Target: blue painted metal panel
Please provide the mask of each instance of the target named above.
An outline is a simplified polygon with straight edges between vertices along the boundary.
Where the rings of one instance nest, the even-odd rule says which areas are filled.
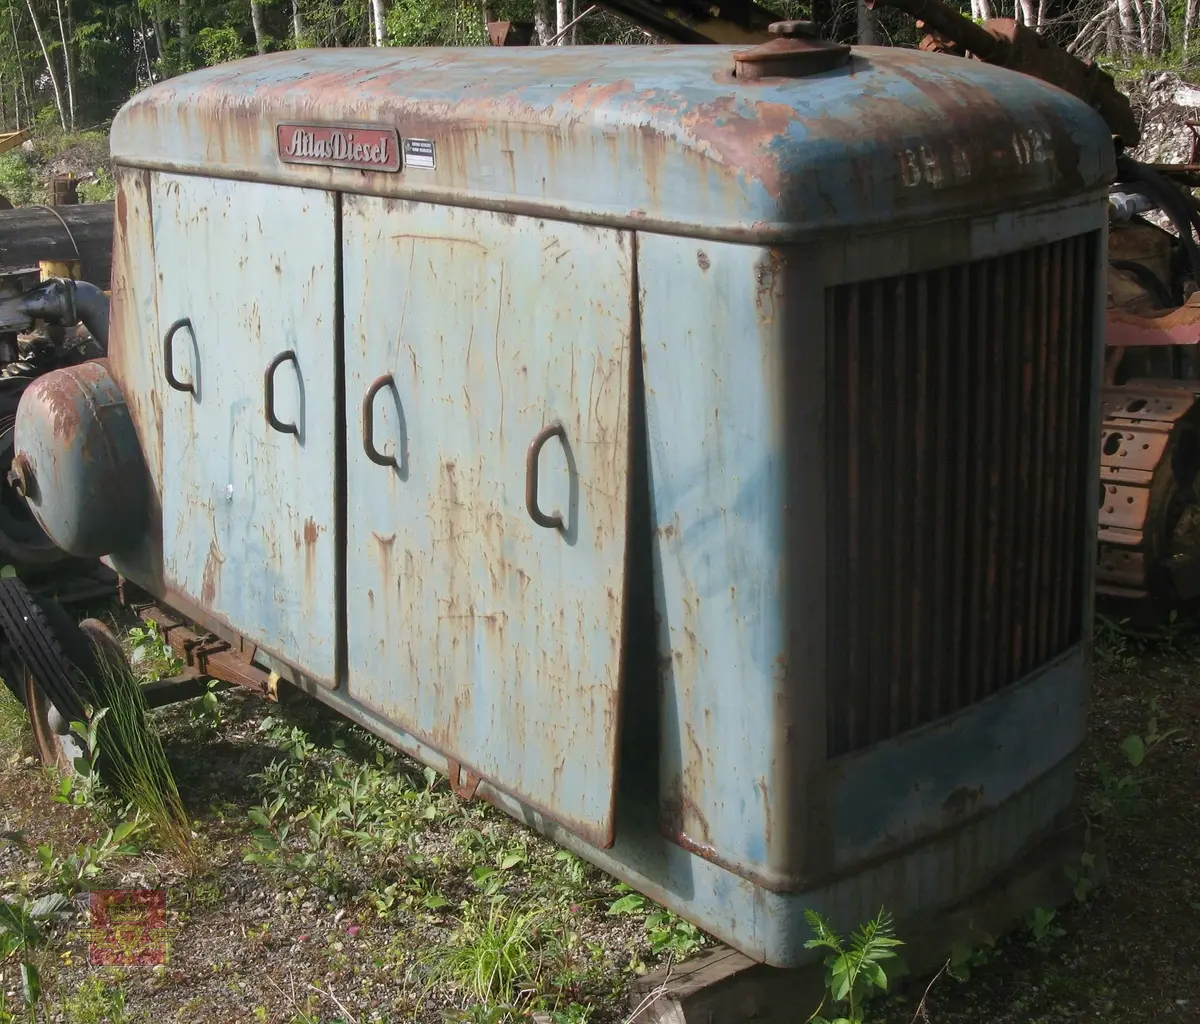
[[[161,583],[162,540],[161,509],[163,450],[163,426],[161,384],[163,378],[158,309],[158,267],[154,257],[151,172],[118,167],[113,170],[117,188],[112,277],[109,365],[129,407],[147,472],[146,489],[150,508],[140,545],[109,557],[110,565],[122,575],[156,589]]]
[[[602,846],[611,842],[625,579],[632,262],[630,238],[625,233],[468,210],[346,196],[343,213],[347,427],[349,692],[354,699]],[[562,527],[535,524],[526,505],[530,447],[555,422],[563,426],[537,456],[539,512],[562,517]],[[363,444],[365,424],[373,435],[374,461]]]
[[[901,49],[857,48],[848,66],[812,77],[744,82],[731,77],[735,46],[329,50],[276,53],[204,69],[160,83],[136,95],[116,117],[110,138],[116,163],[528,212],[702,235],[760,239],[974,214],[1093,191],[1116,174],[1110,134],[1097,113],[1065,93],[1032,78],[974,61]],[[387,126],[434,144],[434,166],[404,166],[398,173],[284,163],[279,157],[276,125],[287,122]]]
[[[632,801],[622,803],[615,845],[601,851],[506,793],[481,784],[479,792],[504,810],[746,954],[777,967],[791,967],[814,961],[818,954],[803,945],[812,936],[803,914],[806,908],[818,909],[843,933],[870,918],[884,905],[902,922],[928,918],[967,899],[996,882],[1031,845],[1060,826],[1075,792],[1075,758],[1065,759],[993,810],[842,877],[818,879],[805,892],[769,892],[717,863],[699,857],[664,837],[655,810]],[[886,771],[917,781],[943,732],[960,730],[973,735],[984,734],[989,711],[981,706],[966,711],[955,722],[937,723],[916,743],[893,738],[864,754],[863,776]],[[1086,657],[1079,651],[1033,675],[1026,683],[1026,708],[1035,718],[1086,687]],[[340,692],[321,697],[412,756],[445,772],[448,766],[444,755],[385,719],[362,709]],[[1006,751],[1019,748],[1026,723],[1011,719],[993,736]],[[1008,764],[1014,775],[1024,766]]]
[[[335,533],[336,363],[336,197],[324,192],[160,174],[152,182],[154,254],[159,271],[158,306],[160,338],[181,317],[191,322],[176,332],[170,346],[174,376],[185,390],[165,386],[165,380],[138,380],[136,388],[156,387],[161,395],[163,423],[163,561],[166,588],[213,614],[320,680],[334,679],[337,625],[334,599],[338,537]],[[298,434],[284,433],[268,424],[264,376],[270,363],[287,350],[296,354],[274,371],[274,413],[282,425],[295,425]]]
[[[662,701],[661,799],[664,829],[678,840],[747,874],[763,877],[771,872],[767,846],[772,829],[787,818],[785,778],[791,765],[775,761],[775,721],[788,699],[787,652],[783,572],[788,542],[783,530],[786,441],[781,430],[779,381],[783,373],[778,342],[783,321],[771,311],[779,300],[770,249],[639,233],[638,261],[651,489],[658,563]]]
[[[1064,690],[1048,708],[1019,685],[984,703],[970,730],[943,714],[938,729],[909,731],[891,756],[879,753],[826,760],[827,645],[839,636],[837,622],[827,622],[830,578],[845,567],[827,563],[826,539],[841,509],[828,507],[825,294],[843,268],[867,275],[903,273],[944,261],[938,233],[929,231],[920,246],[870,247],[851,239],[811,249],[771,249],[638,233],[638,262],[662,676],[660,827],[692,852],[776,891],[803,890],[829,873],[891,853],[996,807],[1070,756],[1083,739],[1083,690]],[[1062,230],[1074,234],[1103,228],[1098,207],[1061,212],[1050,227],[1042,216],[1008,219],[1008,234],[942,229],[965,261],[1021,248]],[[1075,540],[1087,552],[1087,524],[1080,522]]]

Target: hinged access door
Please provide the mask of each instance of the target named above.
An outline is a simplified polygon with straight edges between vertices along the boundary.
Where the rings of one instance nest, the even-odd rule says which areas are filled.
[[[321,191],[155,173],[152,188],[155,257],[159,270],[158,310],[165,379],[160,383],[163,423],[163,558],[168,587],[202,609],[213,613],[319,682],[334,682],[336,645],[335,426],[336,196]]]
[[[624,594],[632,289],[630,238],[622,232],[446,207],[347,195],[343,204],[348,488],[348,664],[351,695],[495,785],[526,801],[601,846],[612,842]]]

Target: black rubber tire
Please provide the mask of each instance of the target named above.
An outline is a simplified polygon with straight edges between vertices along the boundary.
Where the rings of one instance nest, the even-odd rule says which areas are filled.
[[[0,579],[0,627],[17,659],[29,669],[41,688],[62,715],[70,720],[82,720],[92,696],[87,680],[96,669],[94,654],[86,636],[57,602],[47,599],[38,602],[19,578]]]
[[[109,702],[104,691],[109,685],[138,686],[118,641],[103,623],[91,618],[78,625],[56,600],[34,597],[20,579],[0,579],[0,627],[8,641],[4,657],[6,672],[19,681],[31,676],[41,695],[47,696],[59,714],[68,721],[87,721],[87,707],[94,709]],[[119,789],[120,775],[113,766],[130,763],[130,753],[119,731],[110,727],[108,718],[98,724],[100,758],[96,767],[100,778]],[[18,694],[32,715],[30,699]],[[106,663],[119,671],[105,670]],[[48,751],[42,751],[44,761]]]

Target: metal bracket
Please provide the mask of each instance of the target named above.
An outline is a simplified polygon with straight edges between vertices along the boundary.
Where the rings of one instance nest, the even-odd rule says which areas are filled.
[[[464,771],[460,762],[454,759],[448,759],[448,772],[451,787],[457,796],[465,800],[472,800],[475,796],[482,778],[468,769]],[[462,780],[465,773],[465,782]]]

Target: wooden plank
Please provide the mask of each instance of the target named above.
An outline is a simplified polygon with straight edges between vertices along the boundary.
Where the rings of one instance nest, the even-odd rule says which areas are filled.
[[[0,275],[37,270],[42,261],[70,261],[78,258],[82,266],[82,279],[106,290],[110,289],[115,203],[102,203],[69,205],[55,208],[54,212],[42,207],[21,207],[0,211]]]

